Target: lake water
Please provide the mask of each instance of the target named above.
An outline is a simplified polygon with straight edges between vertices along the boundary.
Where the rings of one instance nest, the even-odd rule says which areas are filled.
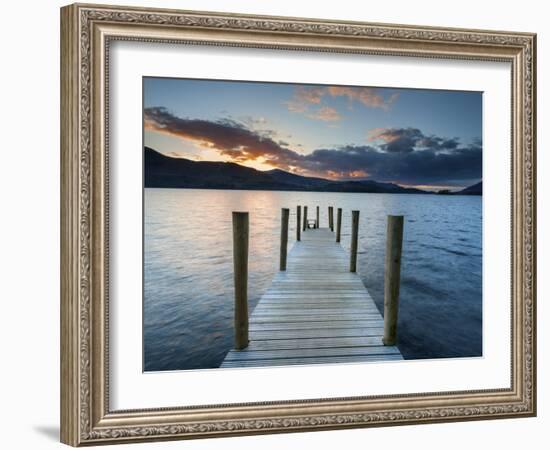
[[[349,250],[352,208],[360,210],[358,271],[380,311],[383,307],[386,218],[388,214],[405,216],[398,332],[398,346],[406,359],[481,356],[482,349],[482,198],[477,196],[441,196],[433,195],[243,191],[178,189],[145,189],[144,235],[144,366],[146,371],[217,368],[233,344],[233,292],[231,211],[246,211],[250,212],[249,307],[251,312],[278,269],[281,207],[290,208],[289,249],[295,243],[296,205],[307,205],[310,219],[316,206],[320,206],[320,226],[328,226],[328,205],[343,208],[342,245]]]

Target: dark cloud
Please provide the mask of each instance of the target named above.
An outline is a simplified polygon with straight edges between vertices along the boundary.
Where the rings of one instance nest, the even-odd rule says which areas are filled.
[[[409,153],[419,149],[425,149],[442,151],[447,150],[453,150],[458,148],[459,142],[458,138],[444,138],[433,135],[426,135],[418,128],[375,128],[369,132],[369,140],[383,142],[380,146],[384,151],[392,153]]]
[[[417,128],[390,128],[373,130],[368,134],[372,145],[352,145],[328,149],[318,149],[305,156],[289,148],[289,144],[280,140],[276,142],[267,134],[249,129],[241,123],[230,119],[211,121],[176,117],[163,108],[146,108],[145,113],[145,128],[191,140],[213,149],[237,162],[243,162],[259,159],[271,166],[307,175],[337,178],[352,178],[360,174],[379,181],[392,181],[405,184],[447,183],[451,180],[458,182],[462,180],[479,180],[482,175],[482,151],[481,142],[477,140],[470,145],[463,146],[457,138],[447,138],[431,135],[425,135]]]
[[[319,149],[305,156],[306,165],[310,170],[327,171],[333,171],[341,177],[358,170],[363,170],[368,173],[370,178],[382,181],[394,181],[406,184],[425,184],[445,182],[451,180],[479,180],[482,176],[482,149],[478,146],[473,145],[466,147],[458,148],[451,152],[439,152],[431,149],[411,151],[404,153],[383,151],[372,146],[348,146],[336,149]]]
[[[264,131],[259,132],[251,130],[241,123],[231,119],[225,119],[214,121],[176,117],[163,107],[145,108],[145,128],[163,133],[177,136],[197,142],[204,146],[216,149],[220,154],[225,155],[238,162],[244,162],[248,160],[255,160],[261,157],[266,159],[269,164],[288,170],[298,154],[277,143]]]
[[[417,147],[430,149],[443,151],[444,150],[453,150],[459,147],[459,142],[458,138],[443,138],[435,136],[425,136],[416,143]]]

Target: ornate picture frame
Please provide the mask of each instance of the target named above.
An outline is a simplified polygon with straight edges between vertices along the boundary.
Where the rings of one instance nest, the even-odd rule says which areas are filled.
[[[529,33],[441,28],[218,13],[75,4],[61,8],[61,421],[61,441],[72,446],[284,432],[294,432],[359,427],[534,416],[536,411],[536,35]],[[381,396],[281,401],[202,406],[114,411],[109,407],[109,222],[108,77],[109,50],[112,42],[129,41],[344,53],[478,61],[501,61],[511,64],[512,133],[511,214],[511,385],[507,388],[462,391],[415,393]]]

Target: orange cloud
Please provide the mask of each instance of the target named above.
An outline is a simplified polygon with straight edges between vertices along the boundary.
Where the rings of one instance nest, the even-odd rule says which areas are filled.
[[[416,129],[403,129],[385,128],[377,127],[379,128],[374,128],[368,131],[367,136],[369,142],[377,141],[381,141],[389,144],[398,140],[402,138],[406,134],[410,135],[413,134],[417,135],[421,131]]]
[[[369,174],[364,170],[354,170],[349,173],[349,177],[352,178],[365,178],[369,176]]]
[[[399,95],[397,92],[387,98],[383,97],[376,88],[362,87],[331,86],[327,87],[328,94],[332,96],[332,97],[343,96],[347,97],[350,102],[357,101],[368,107],[388,110],[397,99]]]
[[[395,93],[386,98],[380,93],[380,89],[367,87],[332,86],[322,87],[308,87],[300,86],[295,89],[293,98],[286,103],[289,111],[299,113],[308,113],[310,105],[320,105],[324,96],[337,97],[347,97],[350,103],[358,102],[367,107],[372,108],[380,108],[384,110],[388,110],[398,98],[399,94]],[[314,114],[306,114],[311,118],[317,118],[325,120]]]
[[[324,94],[324,87],[319,87],[307,88],[302,86],[298,86],[295,91],[294,96],[296,100],[303,102],[317,104],[321,104],[321,99]]]
[[[322,96],[324,95],[323,88],[318,87],[311,88],[307,88],[302,86],[298,86],[295,90],[293,99],[287,102],[287,106],[290,112],[294,112],[303,113],[307,111],[309,104],[320,104]]]
[[[333,121],[340,121],[341,117],[337,110],[333,108],[328,106],[321,107],[316,113],[307,115],[307,117],[324,121],[328,122]]]

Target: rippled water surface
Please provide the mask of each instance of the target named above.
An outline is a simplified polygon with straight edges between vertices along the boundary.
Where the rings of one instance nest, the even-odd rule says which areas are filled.
[[[342,245],[349,250],[351,209],[360,209],[360,227],[358,271],[379,309],[383,311],[383,283],[386,215],[393,214],[405,216],[399,320],[399,348],[406,359],[469,356],[482,355],[482,198],[477,196],[458,196],[252,191],[238,191],[171,189],[145,189],[144,235],[144,365],[146,371],[217,368],[232,345],[233,332],[232,247],[231,212],[237,210],[250,212],[249,305],[251,312],[277,270],[281,207],[291,208],[289,248],[295,243],[296,205],[308,205],[309,217],[319,204],[321,228],[327,226],[327,206],[343,207]]]

